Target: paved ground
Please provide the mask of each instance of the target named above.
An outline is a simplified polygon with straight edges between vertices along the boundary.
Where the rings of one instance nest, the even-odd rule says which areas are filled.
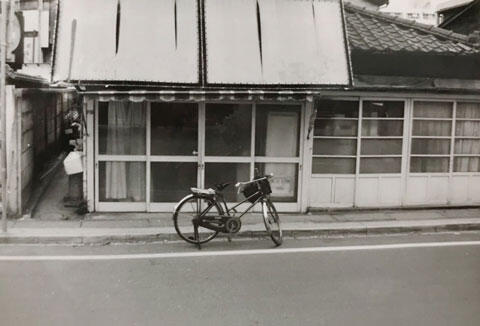
[[[271,241],[255,241],[213,242],[201,252],[181,242],[163,244],[78,247],[54,246],[0,246],[0,314],[3,325],[235,325],[476,325],[480,319],[480,233],[448,233],[450,234],[380,236],[293,240],[287,241],[281,249],[272,249]],[[118,254],[129,254],[119,260]],[[11,256],[17,261],[6,261]]]
[[[65,207],[63,199],[67,196],[69,191],[68,184],[68,176],[66,175],[62,165],[56,169],[53,176],[48,176],[52,179],[45,191],[41,196],[35,209],[33,212],[33,217],[38,220],[58,220],[77,219],[81,217],[75,213],[75,208],[71,207]]]

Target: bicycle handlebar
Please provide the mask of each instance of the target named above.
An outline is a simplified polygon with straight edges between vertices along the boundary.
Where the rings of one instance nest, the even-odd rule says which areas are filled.
[[[273,178],[273,173],[269,173],[271,174],[266,175],[263,177],[249,181],[245,182],[237,182],[235,185],[236,188],[240,188],[238,187],[243,186],[256,182],[257,182],[261,180]]]

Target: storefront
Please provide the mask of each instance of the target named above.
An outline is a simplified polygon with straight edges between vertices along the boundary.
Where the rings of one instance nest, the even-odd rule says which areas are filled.
[[[209,102],[121,101],[92,101],[92,128],[95,132],[93,143],[94,152],[88,151],[86,157],[94,161],[94,195],[95,209],[101,211],[171,211],[176,203],[188,193],[190,187],[213,187],[216,183],[225,182],[233,183],[225,191],[227,201],[236,202],[242,197],[233,186],[236,182],[249,180],[254,176],[256,168],[260,174],[274,173],[272,187],[274,199],[282,211],[300,211],[303,149],[305,110],[305,102],[299,101],[228,102],[224,101]]]
[[[307,178],[303,166],[306,154],[304,144],[312,109],[314,90],[323,87],[337,89],[351,84],[350,67],[341,0],[290,1],[250,0],[172,0],[106,1],[86,0],[80,6],[76,0],[60,0],[54,63],[52,74],[54,82],[73,81],[84,98],[87,129],[84,163],[85,194],[90,211],[171,211],[176,203],[189,192],[189,187],[213,187],[216,183],[246,181],[258,174],[273,173],[272,187],[274,200],[281,211],[300,211],[306,209],[305,184]],[[227,201],[238,201],[239,195],[232,185],[226,191]]]

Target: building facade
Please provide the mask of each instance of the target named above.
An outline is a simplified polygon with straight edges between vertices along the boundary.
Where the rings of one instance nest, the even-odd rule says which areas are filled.
[[[480,33],[480,1],[476,0],[471,0],[467,1],[449,1],[443,2],[437,7],[439,18],[439,27],[454,31],[454,32],[464,34],[471,34],[475,32]]]
[[[90,211],[171,211],[178,200],[188,193],[190,187],[211,187],[220,182],[234,182],[252,179],[257,168],[260,174],[273,173],[272,196],[280,212],[345,207],[387,207],[445,205],[478,205],[480,201],[480,137],[479,50],[459,36],[450,35],[438,29],[424,30],[409,23],[338,1],[205,1],[173,0],[160,3],[145,0],[143,6],[111,0],[79,8],[70,0],[60,1],[53,77],[55,82],[72,80],[83,97],[86,122],[84,166],[84,188]],[[239,201],[238,193],[232,187],[225,192],[228,201]],[[456,64],[458,69],[450,71],[425,62]],[[148,6],[164,6],[151,11],[152,18],[139,15]],[[163,33],[156,39],[137,37],[153,31]],[[159,21],[158,12],[170,13]],[[99,10],[91,15],[93,6]]]
[[[415,21],[418,23],[430,25],[437,25],[437,20],[436,5],[434,1],[430,0],[424,0],[420,1],[412,0],[390,0],[388,4],[380,8],[380,11],[399,18]]]

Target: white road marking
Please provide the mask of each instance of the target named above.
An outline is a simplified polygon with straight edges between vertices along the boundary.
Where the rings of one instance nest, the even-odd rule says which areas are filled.
[[[447,247],[470,246],[476,246],[480,245],[480,241],[460,241],[456,242],[436,242],[391,244],[371,245],[344,246],[318,247],[286,248],[263,249],[218,251],[203,251],[181,252],[158,253],[136,254],[97,255],[69,255],[31,256],[0,256],[0,261],[73,261],[96,260],[122,260],[145,259],[180,258],[195,257],[218,256],[255,255],[279,254],[298,253],[331,252],[348,251],[377,250],[399,249],[418,248]]]

